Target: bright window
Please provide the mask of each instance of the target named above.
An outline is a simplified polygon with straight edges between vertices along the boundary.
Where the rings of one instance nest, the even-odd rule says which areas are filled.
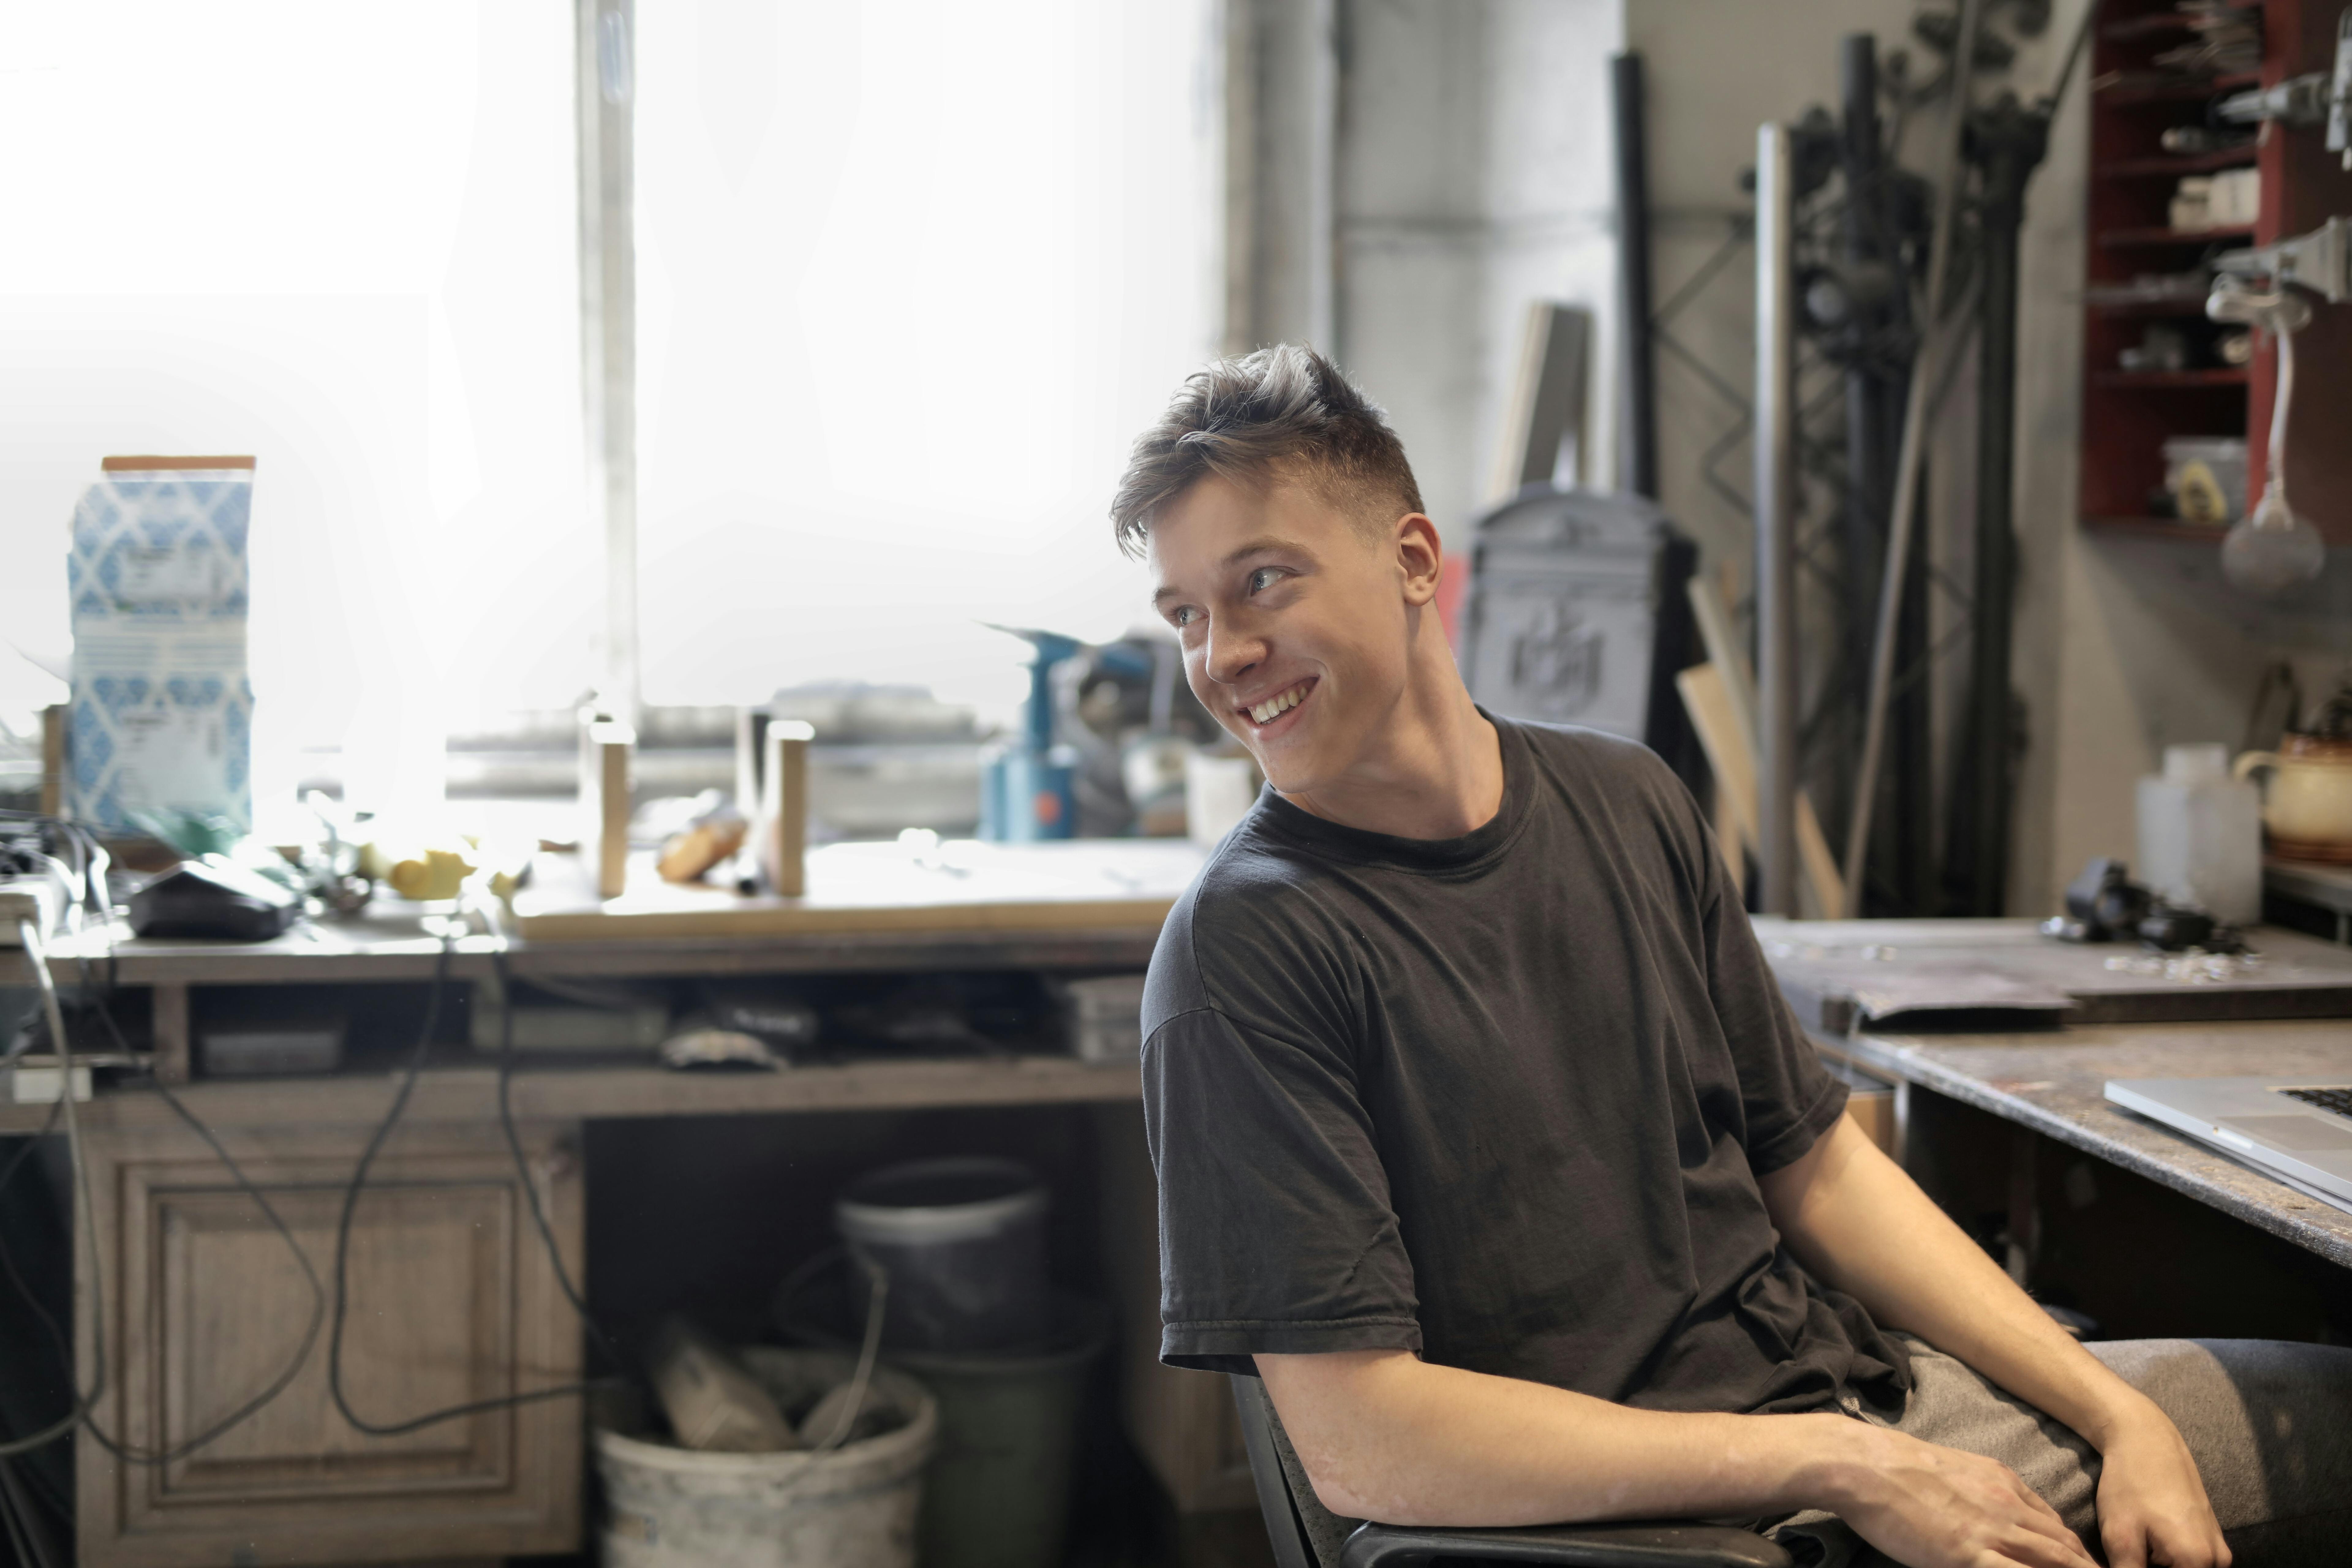
[[[282,0],[86,0],[13,11],[0,135],[10,152],[10,237],[0,269],[0,637],[57,670],[68,657],[62,560],[72,502],[109,452],[257,454],[251,636],[258,797],[291,788],[302,747],[343,745],[345,776],[365,794],[437,788],[440,737],[516,708],[566,708],[594,680],[603,544],[586,523],[581,416],[572,12],[567,0],[418,0],[393,8]],[[814,679],[912,680],[1007,715],[1019,649],[979,620],[1112,636],[1139,616],[1139,579],[1110,550],[1102,511],[1128,440],[1211,343],[1210,0],[1015,0],[782,6],[760,0],[647,0],[636,40],[644,692],[654,702],[733,702]],[[0,648],[0,704],[20,709],[40,683]]]
[[[1110,549],[1105,507],[1130,438],[1212,348],[1210,0],[1015,0],[781,6],[755,0],[639,5],[636,76],[641,611],[644,694],[650,702],[745,701],[807,679],[908,680],[1003,717],[1019,693],[1019,647],[981,621],[1114,637],[1143,616],[1139,577]]]
[[[583,686],[597,574],[583,525],[570,6],[420,0],[394,8],[260,0],[217,5],[86,0],[13,9],[0,142],[10,148],[10,242],[0,255],[0,636],[58,668],[68,654],[63,574],[66,527],[75,498],[110,452],[257,454],[251,658],[257,794],[291,788],[299,747],[345,743],[348,765],[386,788],[432,784],[442,731],[478,709],[568,702]],[[0,648],[0,701],[26,685],[26,666]]]

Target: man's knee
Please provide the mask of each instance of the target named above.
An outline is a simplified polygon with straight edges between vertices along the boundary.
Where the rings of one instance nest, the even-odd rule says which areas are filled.
[[[2220,1523],[2228,1531],[2339,1509],[2352,1491],[2352,1348],[2256,1340],[2149,1340],[2091,1343],[2086,1348],[2164,1410],[2180,1430],[2197,1462]]]

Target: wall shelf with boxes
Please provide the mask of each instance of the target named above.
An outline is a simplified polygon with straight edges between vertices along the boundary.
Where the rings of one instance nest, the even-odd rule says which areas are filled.
[[[2242,327],[2210,321],[2205,311],[2214,258],[2225,251],[2266,245],[2315,227],[2332,213],[2352,211],[2352,180],[2324,150],[2317,127],[2233,121],[2219,112],[2223,100],[2331,65],[2340,0],[2260,0],[2242,5],[2210,0],[2107,0],[2093,40],[2079,519],[2085,530],[2212,542],[2260,495],[2275,370],[2274,350]],[[2297,505],[2333,540],[2352,542],[2352,460],[2326,439],[2296,440],[2289,434]],[[2303,384],[2292,424],[2315,426],[2352,391],[2352,331],[2323,309],[2300,359]]]

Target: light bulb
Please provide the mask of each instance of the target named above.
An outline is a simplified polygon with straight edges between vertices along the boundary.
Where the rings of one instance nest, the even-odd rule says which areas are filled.
[[[2273,481],[2251,513],[2231,528],[2221,546],[2222,567],[2227,580],[2242,591],[2263,597],[2276,596],[2319,575],[2326,550],[2321,534],[2310,521],[2294,512],[2283,497],[2284,485]]]

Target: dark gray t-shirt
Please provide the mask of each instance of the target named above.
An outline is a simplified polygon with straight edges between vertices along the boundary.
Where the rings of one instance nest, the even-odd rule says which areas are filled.
[[[1143,1016],[1145,1106],[1160,1189],[1165,1362],[1247,1373],[1252,1354],[1405,1347],[1433,1362],[1565,1387],[1619,1403],[1672,1410],[1793,1411],[1827,1406],[1843,1388],[1900,1408],[1908,1363],[1855,1303],[1811,1281],[1779,1244],[1756,1179],[1800,1157],[1843,1111],[1846,1090],[1824,1071],[1782,1001],[1694,802],[1646,748],[1593,731],[1498,721],[1507,785],[1496,818],[1456,840],[1412,841],[1339,826],[1266,793],[1171,913],[1150,966]]]

